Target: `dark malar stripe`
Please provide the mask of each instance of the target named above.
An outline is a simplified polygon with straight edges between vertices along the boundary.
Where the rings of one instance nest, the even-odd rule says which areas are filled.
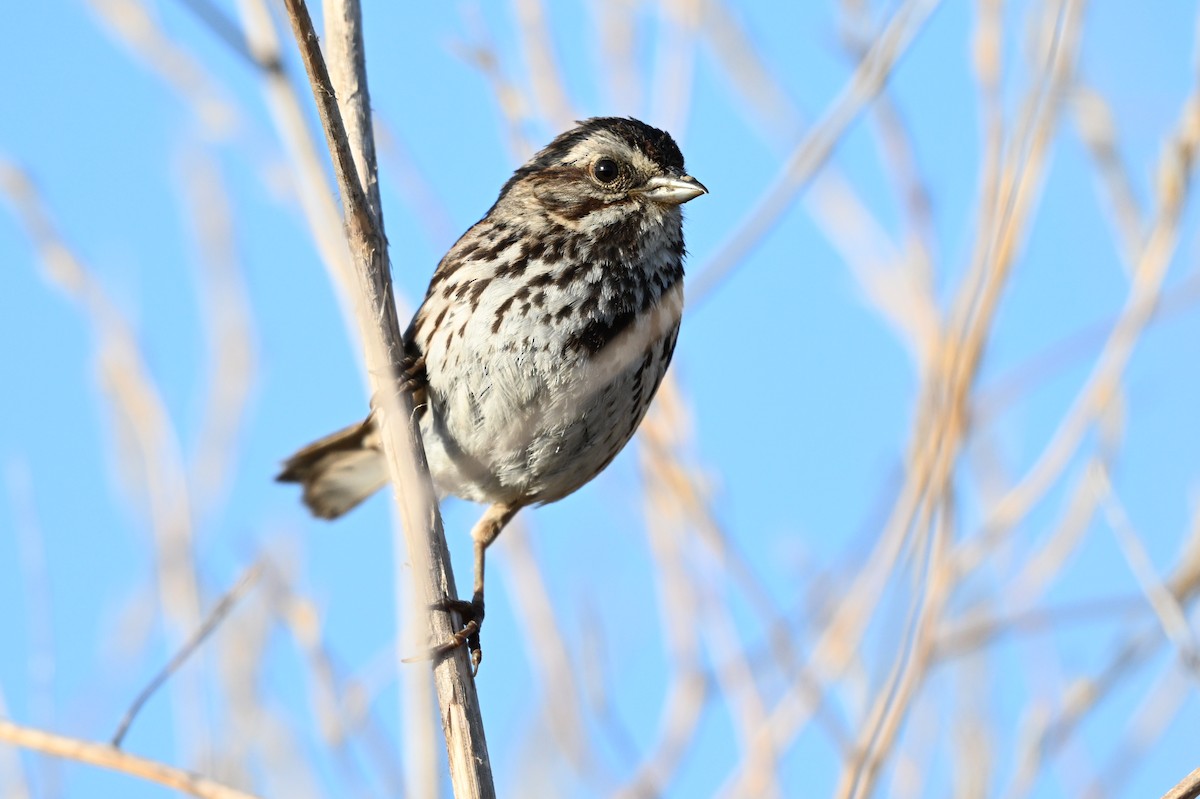
[[[566,350],[586,350],[589,354],[594,356],[611,343],[635,321],[637,314],[633,311],[625,311],[608,320],[595,320],[586,325],[583,330],[569,337],[566,344]]]

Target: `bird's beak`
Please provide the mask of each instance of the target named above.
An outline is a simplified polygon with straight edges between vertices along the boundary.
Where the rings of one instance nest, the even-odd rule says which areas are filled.
[[[640,191],[643,196],[655,202],[667,205],[679,205],[708,192],[705,186],[692,176],[685,176],[677,178],[656,176],[649,179]]]

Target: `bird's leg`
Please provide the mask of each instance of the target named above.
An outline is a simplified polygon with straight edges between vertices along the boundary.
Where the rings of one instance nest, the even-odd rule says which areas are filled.
[[[442,649],[446,651],[465,645],[469,648],[473,669],[477,673],[482,657],[479,634],[484,616],[484,590],[485,552],[519,510],[521,505],[498,503],[489,507],[472,531],[474,546],[474,580],[472,600],[447,599],[438,604],[438,608],[458,612],[464,625]]]

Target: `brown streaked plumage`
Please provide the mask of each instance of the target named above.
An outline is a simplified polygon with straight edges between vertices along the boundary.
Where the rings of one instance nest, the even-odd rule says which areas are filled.
[[[707,191],[685,172],[682,154],[669,134],[633,119],[596,117],[559,136],[514,173],[487,214],[460,238],[440,263],[406,334],[409,382],[419,395],[422,434],[433,480],[439,491],[490,505],[471,533],[475,543],[475,589],[471,603],[449,602],[477,625],[483,617],[484,551],[521,507],[560,500],[593,478],[616,456],[636,430],[669,364],[677,338],[683,303],[683,244],[681,204]],[[370,418],[309,445],[287,460],[278,480],[302,483],[305,501],[316,516],[335,519],[387,483],[376,429]],[[478,664],[478,638],[469,641]]]

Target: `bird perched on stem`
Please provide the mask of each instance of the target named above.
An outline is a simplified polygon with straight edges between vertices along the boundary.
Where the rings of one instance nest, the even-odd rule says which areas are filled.
[[[591,118],[557,137],[514,173],[487,214],[464,234],[439,263],[422,304],[405,334],[405,375],[414,398],[431,475],[438,492],[489,505],[474,529],[474,590],[471,602],[448,598],[444,605],[461,613],[465,625],[450,646],[469,644],[476,669],[481,657],[478,633],[484,614],[484,552],[522,507],[556,501],[574,492],[602,471],[632,437],[669,365],[682,317],[684,244],[681,205],[708,191],[685,171],[682,154],[670,135],[633,118]],[[387,473],[377,426],[368,419],[315,442],[288,458],[277,480],[303,484],[303,500],[316,516],[333,520],[385,485]]]

